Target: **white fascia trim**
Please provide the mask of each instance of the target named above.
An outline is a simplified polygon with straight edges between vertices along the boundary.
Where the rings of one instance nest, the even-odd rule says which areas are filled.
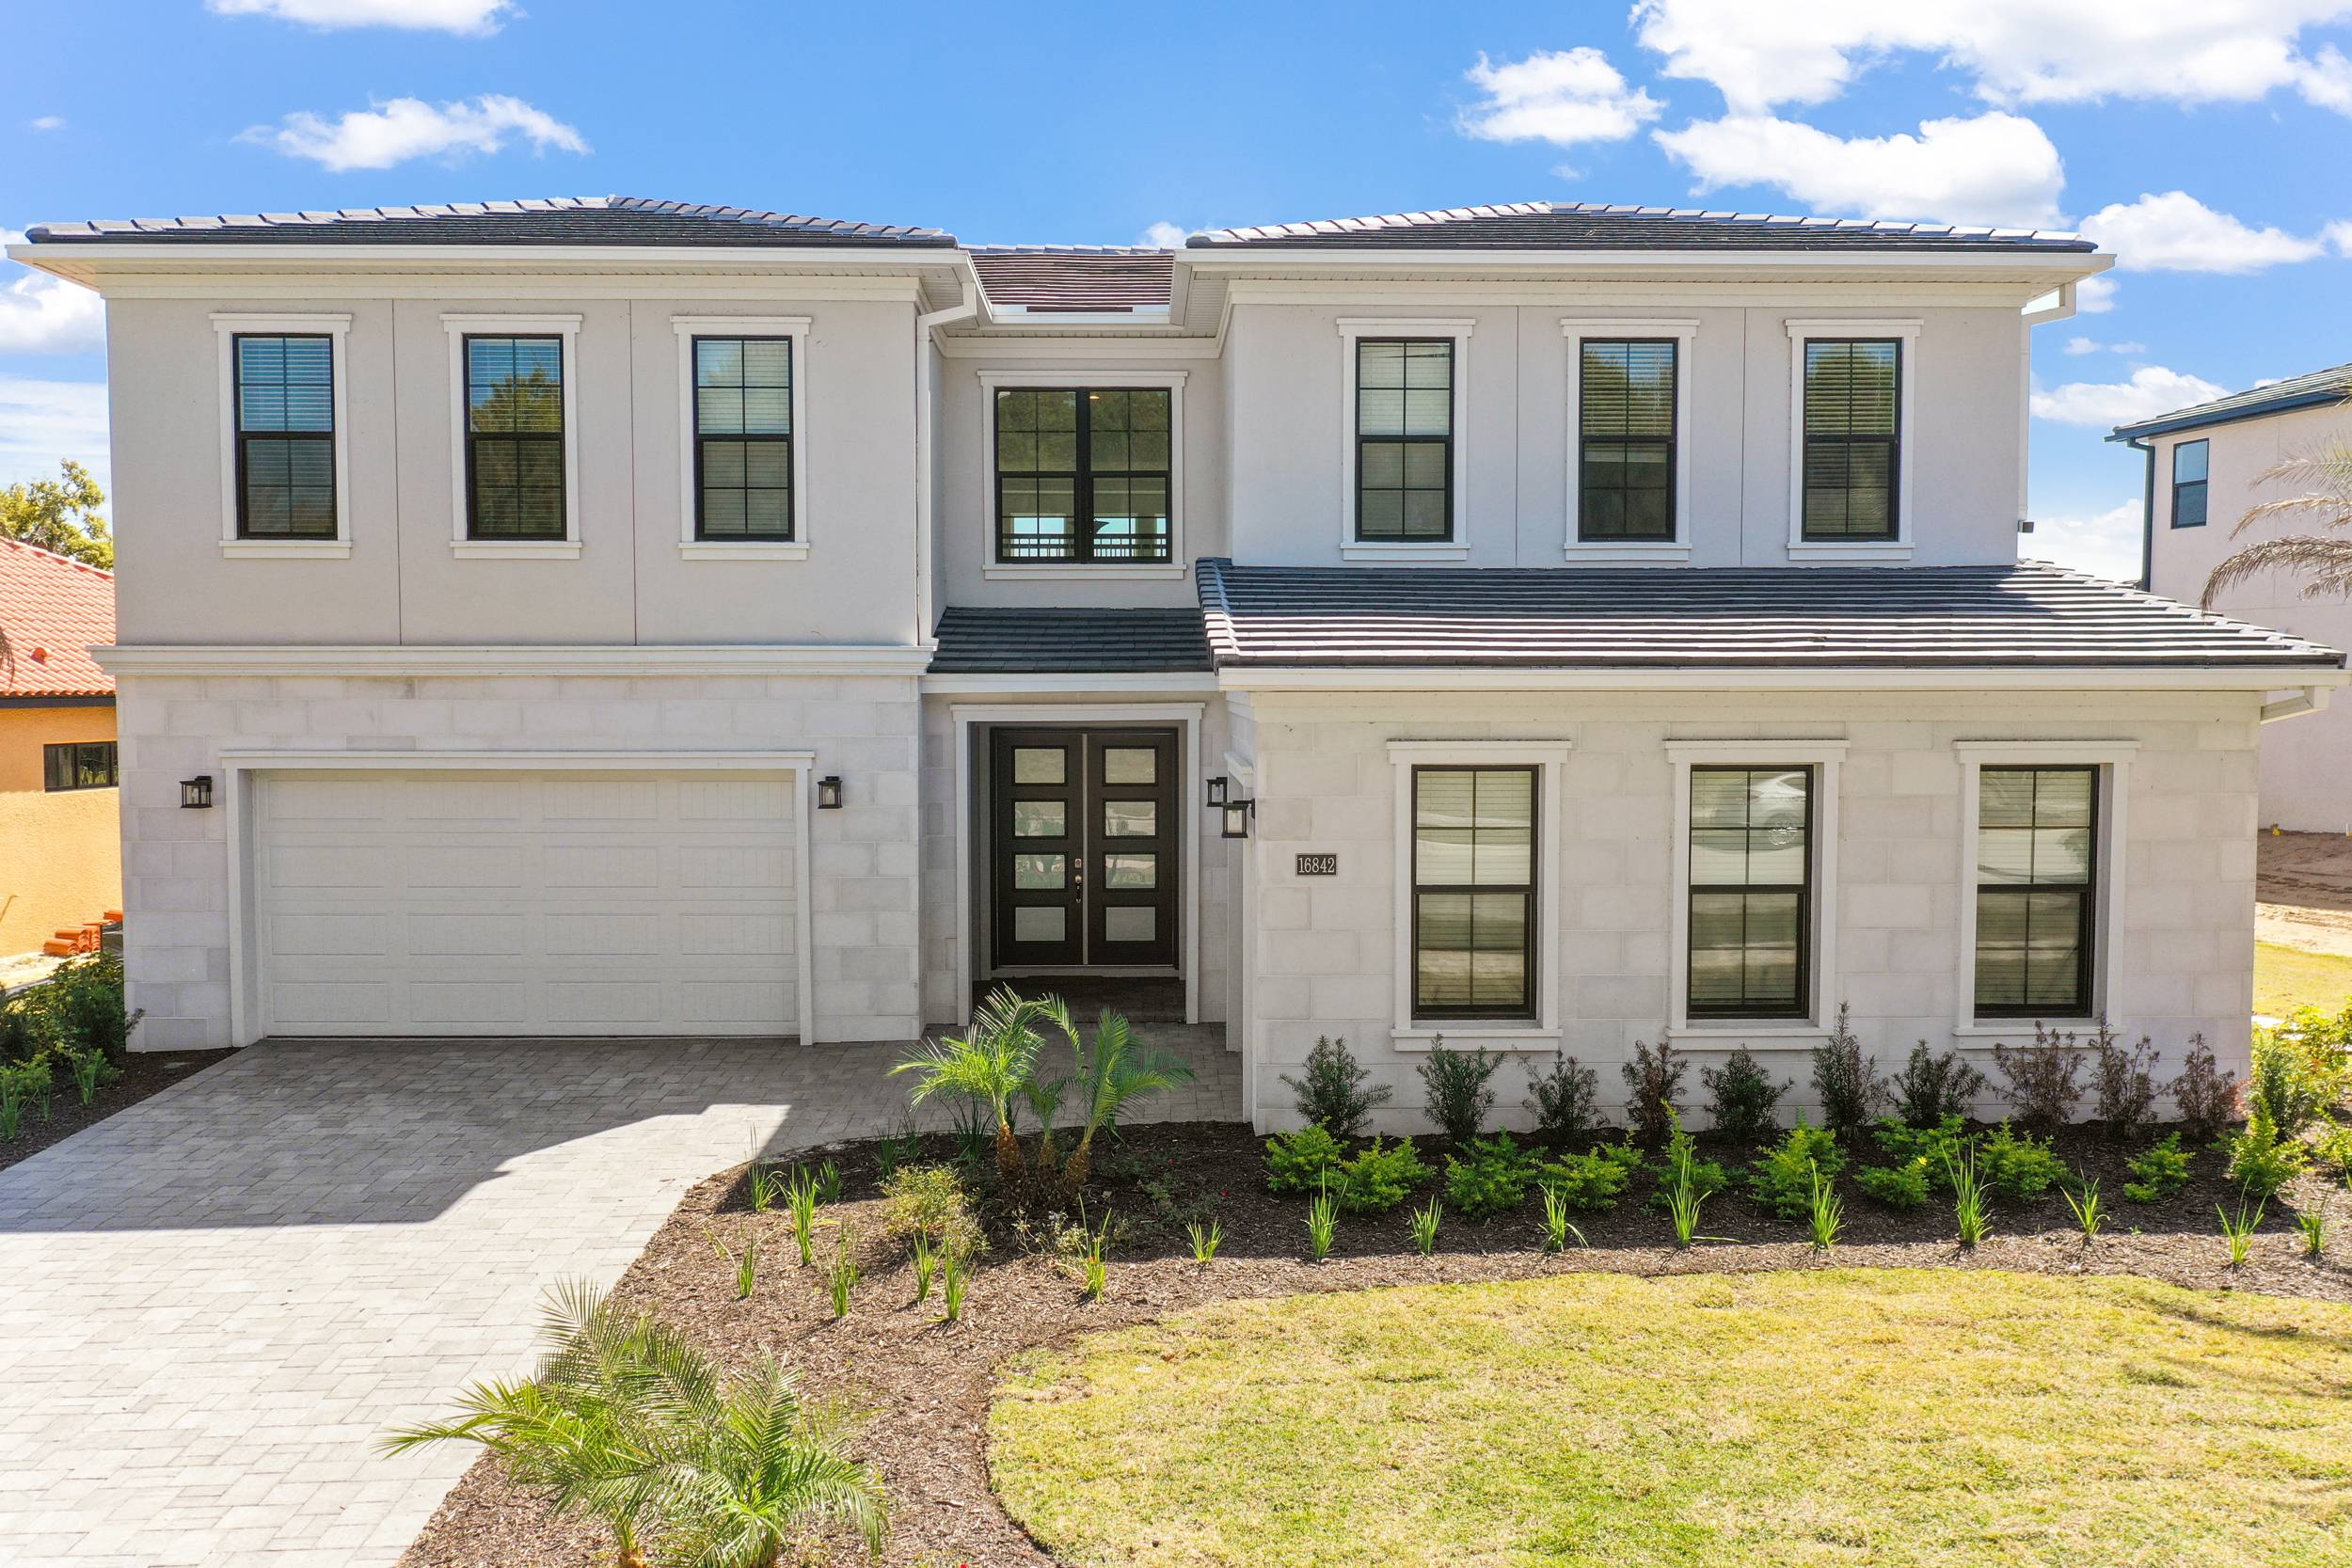
[[[1669,739],[1664,746],[1673,768],[1673,836],[1669,842],[1670,900],[1668,1026],[1675,1035],[1694,1040],[1742,1039],[1762,1036],[1819,1037],[1835,1013],[1837,996],[1837,870],[1839,773],[1851,742],[1836,738],[1760,739]],[[1812,979],[1807,1019],[1743,1021],[1729,1019],[1691,1020],[1688,1012],[1691,871],[1691,777],[1692,767],[1716,764],[1755,767],[1804,766],[1813,771],[1812,856]]]
[[[924,694],[954,694],[958,695],[1068,693],[1073,695],[1115,692],[1197,695],[1216,692],[1215,677],[1207,673],[1181,673],[1118,672],[1095,673],[959,673],[927,674],[920,678],[919,689]]]
[[[1602,318],[1565,317],[1560,324],[1566,345],[1566,396],[1565,409],[1565,499],[1564,548],[1566,559],[1605,562],[1688,560],[1692,536],[1691,506],[1693,362],[1699,320],[1688,318]],[[1675,418],[1675,537],[1671,542],[1586,541],[1580,540],[1581,344],[1587,340],[1628,339],[1670,339],[1677,344]]]
[[[2060,1028],[2094,1027],[2102,1017],[2125,1027],[2118,1007],[2122,979],[2119,935],[2124,896],[2130,763],[2141,743],[2131,739],[2042,740],[1957,740],[1951,745],[1961,770],[1958,946],[1953,1034],[1958,1038],[2017,1037],[2032,1033],[2032,1020],[1979,1021],[1974,1007],[1978,882],[1978,839],[1982,769],[1989,766],[2093,767],[2098,769],[2097,907],[2094,920],[2095,971],[2091,1015],[2081,1018],[2052,1018],[2041,1022]]]
[[[94,648],[91,653],[111,674],[172,676],[200,675],[381,677],[564,675],[684,676],[704,675],[860,675],[919,676],[931,656],[928,649],[882,644],[748,645],[118,645]]]
[[[348,312],[298,314],[249,312],[215,312],[210,316],[217,335],[221,467],[222,553],[230,558],[319,559],[347,557],[351,548],[348,411],[346,366],[348,336],[353,318]],[[238,534],[237,458],[238,408],[235,388],[234,341],[239,335],[326,335],[330,337],[332,442],[335,486],[335,537],[331,540],[244,539]]]
[[[814,749],[735,752],[721,751],[510,750],[421,751],[227,749],[219,753],[222,762],[248,768],[325,770],[670,771],[677,770],[782,771],[813,765],[818,754]]]
[[[2028,689],[2033,690],[2233,690],[2267,693],[2279,689],[2275,673],[2221,671],[2204,668],[2109,670],[2074,668],[1958,667],[1924,670],[1851,669],[1826,664],[1815,668],[1603,670],[1418,668],[1414,667],[1308,669],[1238,667],[1218,672],[1219,689],[1229,691],[1685,690],[1798,690],[1802,691]],[[2352,673],[2328,672],[2307,680],[2313,689],[2342,686],[2352,680]]]
[[[1905,560],[1912,554],[1915,512],[1914,460],[1918,430],[1915,410],[1917,342],[1925,323],[1920,318],[1788,318],[1784,323],[1789,341],[1789,451],[1787,546],[1792,558],[1818,561]],[[1896,338],[1900,343],[1898,408],[1897,535],[1892,541],[1806,540],[1804,536],[1804,346],[1809,340]]]
[[[577,338],[583,318],[579,314],[500,314],[443,313],[440,318],[449,341],[452,454],[452,554],[460,559],[570,559],[578,556],[580,548]],[[565,535],[561,541],[472,539],[469,535],[466,450],[468,413],[465,342],[469,335],[559,336],[562,344]]]
[[[1560,1000],[1563,956],[1561,851],[1563,777],[1572,743],[1565,739],[1394,739],[1386,744],[1394,777],[1393,842],[1392,1043],[1406,1051],[1438,1035],[1492,1041],[1525,1040],[1525,1049],[1549,1049],[1563,1030]],[[1466,1020],[1450,1028],[1445,1021],[1418,1019],[1413,1012],[1414,775],[1417,767],[1458,765],[1469,767],[1528,767],[1537,770],[1536,863],[1538,956],[1536,1018],[1528,1021]]]
[[[1185,470],[1187,464],[1184,420],[1186,371],[1089,363],[1055,368],[981,369],[976,372],[982,391],[979,411],[983,483],[988,486],[982,515],[986,533],[981,551],[983,577],[1060,577],[1104,579],[1185,577],[1189,572],[1185,543]],[[995,392],[1001,388],[1164,388],[1170,392],[1169,543],[1171,561],[1166,563],[1005,562],[996,561],[998,494],[995,439]]]
[[[1883,272],[1917,271],[2057,273],[2078,278],[2106,271],[2115,263],[2111,255],[2073,251],[2013,250],[1986,253],[1857,249],[1848,253],[1777,249],[1629,250],[1516,250],[1382,247],[1352,251],[1342,245],[1265,242],[1227,246],[1187,247],[1181,256],[1191,271],[1250,272],[1274,264],[1375,272],[1419,267],[1488,267],[1517,272],[1578,271],[1613,267],[1645,270],[1708,270],[1770,275],[1786,270]]]
[[[1339,543],[1343,559],[1409,561],[1459,561],[1470,554],[1468,489],[1470,345],[1475,327],[1475,319],[1397,316],[1340,316],[1334,323],[1341,340],[1343,401],[1339,413],[1341,515]],[[1451,504],[1454,537],[1440,541],[1366,541],[1358,538],[1358,342],[1363,338],[1449,339],[1453,345],[1451,423],[1452,466]]]
[[[681,556],[686,559],[726,560],[799,560],[806,557],[811,537],[807,499],[806,385],[810,372],[807,349],[813,319],[807,316],[734,316],[677,314],[670,318],[678,341],[678,380]],[[695,531],[700,500],[696,491],[695,382],[692,344],[700,336],[785,340],[790,343],[791,541],[698,540]]]

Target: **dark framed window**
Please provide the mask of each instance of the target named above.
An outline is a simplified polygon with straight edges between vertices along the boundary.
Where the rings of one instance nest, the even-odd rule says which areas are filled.
[[[1687,1014],[1693,1018],[1801,1018],[1808,1015],[1813,920],[1813,769],[1808,767],[1694,767],[1691,769]]]
[[[233,340],[237,536],[251,539],[334,539],[337,535],[333,339],[327,335],[238,335]]]
[[[789,338],[698,338],[693,339],[696,514],[695,537],[702,540],[787,542],[794,538],[792,391],[793,344]]]
[[[1978,1017],[2087,1017],[2092,1012],[2096,910],[2099,770],[2094,767],[1981,768],[1979,792],[1975,1006]]]
[[[1898,538],[1899,512],[1901,343],[1899,340],[1806,340],[1804,344],[1803,538],[1810,542],[1883,541]]]
[[[118,745],[115,741],[51,744],[44,746],[44,786],[47,793],[119,786]]]
[[[1357,538],[1362,541],[1421,543],[1448,542],[1454,537],[1453,498],[1454,342],[1451,340],[1360,339],[1356,349]]]
[[[1675,340],[1585,341],[1581,343],[1579,374],[1580,428],[1578,538],[1587,542],[1672,542],[1676,537],[1677,403],[1677,344]]]
[[[1170,515],[1173,391],[1151,388],[999,388],[994,396],[998,561],[1002,562],[1168,562],[1173,558]]]
[[[2207,523],[2209,440],[2201,439],[2177,444],[2172,451],[2171,523],[2172,528],[2202,527]]]
[[[567,536],[564,449],[565,438],[563,339],[559,336],[469,336],[464,341],[467,406],[466,447],[469,538],[479,540],[563,540]]]
[[[1428,767],[1413,770],[1413,876],[1414,1017],[1433,1019],[1534,1016],[1536,961],[1534,769]]]

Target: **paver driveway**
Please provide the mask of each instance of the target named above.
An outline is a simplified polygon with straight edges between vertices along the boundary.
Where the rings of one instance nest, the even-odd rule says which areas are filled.
[[[455,1445],[387,1460],[373,1447],[387,1428],[445,1409],[450,1392],[469,1379],[525,1370],[539,1295],[564,1276],[614,1280],[694,1180],[748,1156],[889,1130],[902,1117],[903,1087],[882,1077],[896,1050],[741,1042],[294,1042],[259,1045],[0,1174],[0,1560],[12,1568],[391,1564],[474,1455]],[[1202,1078],[1152,1108],[1169,1120],[1238,1115],[1238,1073],[1216,1029],[1149,1028],[1196,1061]]]

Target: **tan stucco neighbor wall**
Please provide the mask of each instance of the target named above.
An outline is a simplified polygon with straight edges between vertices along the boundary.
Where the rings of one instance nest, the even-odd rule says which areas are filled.
[[[122,895],[119,790],[110,788],[47,793],[44,788],[43,748],[49,744],[112,740],[116,736],[116,713],[111,704],[82,706],[0,706],[0,956],[35,951],[59,929],[98,919],[104,911],[119,907]]]

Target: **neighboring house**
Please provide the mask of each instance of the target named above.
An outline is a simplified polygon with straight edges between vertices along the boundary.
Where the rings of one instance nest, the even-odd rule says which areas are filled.
[[[1290,1073],[1320,1035],[1343,1036],[1417,1124],[1416,1067],[1438,1036],[1539,1059],[1564,1048],[1603,1074],[1668,1028],[1705,1062],[1747,1043],[1793,1078],[1841,1003],[1879,1054],[2027,1036],[2036,1018],[2247,1053],[2258,727],[2346,678],[2339,653],[2017,558],[2030,330],[2110,261],[2074,236],[1546,203],[1212,232],[1170,251],[967,248],[942,232],[616,198],[40,228],[11,256],[106,295],[122,627],[111,651],[129,745],[130,980],[149,1049],[305,1035],[746,1035],[886,1042],[956,1022],[993,977],[1155,984],[1242,1053],[1252,1117],[1291,1121]]]
[[[2110,437],[2142,451],[2148,458],[2145,501],[2147,583],[2155,594],[2197,604],[2212,571],[2240,548],[2263,539],[2323,531],[2319,518],[2309,515],[2266,520],[2240,534],[2234,530],[2249,509],[2261,502],[2310,492],[2313,484],[2260,481],[2280,461],[2352,440],[2352,365],[2341,365],[2117,428]],[[2344,703],[2265,733],[2261,748],[2261,821],[2289,830],[2352,833],[2352,703]],[[2293,573],[2270,572],[2231,585],[2215,606],[2220,612],[2337,647],[2352,647],[2352,603],[2339,597],[2303,598],[2304,579]]]
[[[110,573],[19,542],[0,539],[0,957],[39,951],[62,931],[77,930],[120,906],[121,857],[114,683],[88,650],[114,642],[114,579]]]

